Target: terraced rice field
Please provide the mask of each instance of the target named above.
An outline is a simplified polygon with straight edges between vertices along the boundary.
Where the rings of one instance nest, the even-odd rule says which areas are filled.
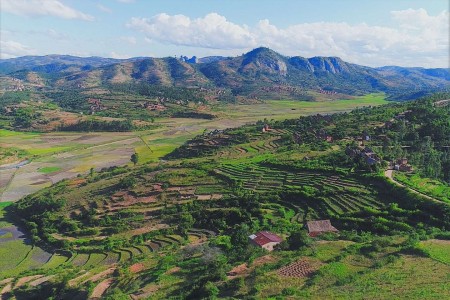
[[[23,254],[24,258],[18,263],[14,262],[15,270],[14,274],[4,273],[8,269],[0,269],[0,299],[3,292],[6,293],[26,283],[35,286],[39,285],[51,279],[55,275],[46,276],[42,275],[24,276],[19,273],[33,269],[44,269],[42,270],[56,269],[61,266],[66,270],[91,270],[76,272],[68,283],[72,285],[88,281],[95,282],[102,280],[109,280],[104,278],[110,276],[115,267],[110,267],[115,264],[120,263],[126,263],[134,258],[149,255],[163,248],[174,244],[179,245],[184,244],[185,241],[180,235],[160,235],[145,244],[121,249],[114,251],[103,253],[79,253],[75,254],[70,257],[69,254],[56,253],[52,255],[39,248],[35,247]],[[197,229],[191,229],[188,233],[188,240],[204,240],[208,237],[212,236],[216,233],[207,230]],[[7,276],[16,276],[15,278]],[[109,269],[104,269],[109,266]]]
[[[331,214],[340,214],[359,211],[366,207],[379,208],[385,204],[368,192],[369,187],[360,183],[356,179],[335,175],[329,175],[324,173],[305,171],[289,171],[273,168],[269,168],[259,164],[224,164],[214,171],[218,174],[220,174],[241,183],[243,188],[257,192],[267,192],[285,189],[311,188],[315,190],[317,195],[317,201],[313,204],[320,210],[325,211]],[[301,208],[293,204],[289,204],[298,212]],[[293,219],[299,220],[302,214],[297,214]]]

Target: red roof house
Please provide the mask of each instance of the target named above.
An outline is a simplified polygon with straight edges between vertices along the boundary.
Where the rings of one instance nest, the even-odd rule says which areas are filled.
[[[309,235],[309,236],[314,237],[326,232],[339,232],[336,228],[332,226],[330,220],[318,220],[316,221],[308,221],[307,224]]]
[[[249,238],[253,244],[269,251],[273,251],[274,246],[282,242],[282,238],[275,234],[267,231],[262,231],[255,234],[250,235]]]

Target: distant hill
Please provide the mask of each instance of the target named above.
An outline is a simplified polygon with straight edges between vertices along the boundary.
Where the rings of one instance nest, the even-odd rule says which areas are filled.
[[[389,66],[378,68],[372,68],[346,62],[337,57],[318,57],[306,58],[298,56],[290,57],[284,56],[270,49],[261,47],[253,50],[241,56],[233,57],[212,56],[203,58],[187,57],[175,58],[171,57],[161,58],[133,58],[124,60],[96,57],[84,58],[64,55],[30,56],[4,60],[0,60],[0,74],[28,81],[30,71],[35,76],[45,78],[45,84],[49,87],[82,88],[90,88],[119,83],[143,83],[179,87],[225,88],[231,90],[233,94],[256,98],[272,97],[274,93],[285,94],[294,98],[300,98],[304,91],[309,90],[348,94],[361,94],[373,92],[385,92],[393,97],[406,94],[425,94],[450,88],[450,69],[437,68],[432,69]]]

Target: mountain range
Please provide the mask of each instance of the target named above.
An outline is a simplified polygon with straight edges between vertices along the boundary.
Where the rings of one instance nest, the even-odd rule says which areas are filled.
[[[392,66],[374,68],[346,62],[337,57],[318,57],[306,58],[299,56],[287,57],[267,48],[261,47],[237,57],[228,57],[214,56],[202,58],[172,57],[159,58],[139,57],[128,59],[118,59],[95,57],[79,57],[64,55],[30,56],[0,60],[0,75],[4,78],[13,78],[44,88],[68,88],[85,89],[103,87],[113,84],[142,83],[178,87],[195,87],[229,89],[236,95],[249,96],[264,96],[264,91],[287,91],[302,94],[298,91],[313,90],[347,94],[360,94],[374,92],[384,92],[391,96],[418,94],[446,90],[450,87],[450,70],[446,68],[411,68]]]

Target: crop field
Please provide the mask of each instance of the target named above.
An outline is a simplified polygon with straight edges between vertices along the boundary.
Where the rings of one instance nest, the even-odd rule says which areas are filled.
[[[307,171],[299,171],[295,172],[266,167],[261,164],[223,164],[215,171],[219,174],[226,176],[241,185],[245,189],[261,193],[284,189],[290,189],[295,190],[300,188],[306,191],[316,192],[320,192],[320,201],[315,204],[315,209],[319,211],[325,211],[332,215],[336,215],[351,212],[355,212],[367,207],[380,208],[385,204],[373,196],[374,194],[369,186],[361,184],[356,180],[352,178]],[[296,209],[297,217],[300,219],[303,211],[300,204]]]
[[[75,177],[79,174],[86,173],[92,168],[98,169],[129,163],[130,157],[134,150],[136,144],[140,142],[138,138],[133,133],[121,134],[106,133],[101,135],[88,133],[82,134],[63,134],[59,133],[37,134],[21,134],[15,135],[9,134],[0,142],[0,146],[7,146],[13,143],[19,148],[25,149],[30,155],[31,162],[19,168],[0,170],[0,202],[7,201],[16,201],[22,197],[39,190],[63,179]]]
[[[26,272],[30,270],[42,269],[43,273],[46,270],[57,270],[62,266],[67,270],[76,270],[85,268],[92,269],[97,269],[117,263],[125,263],[137,258],[146,258],[143,254],[147,256],[155,252],[174,244],[180,245],[184,241],[182,237],[177,235],[164,235],[153,238],[151,241],[146,241],[144,245],[125,248],[115,251],[100,253],[95,252],[87,254],[85,253],[76,253],[71,257],[61,254],[50,254],[42,250],[41,248],[24,245],[22,240],[5,243],[0,243],[0,280],[13,276],[20,278],[22,272]],[[188,233],[188,240],[195,237],[209,235],[209,233],[199,230]]]
[[[388,103],[385,99],[385,94],[369,94],[364,96],[358,97],[351,99],[346,99],[316,102],[282,100],[268,100],[261,104],[256,105],[254,104],[233,106],[223,110],[227,111],[227,115],[233,118],[250,122],[256,118],[263,119],[265,118],[278,120],[298,117],[299,115],[324,114],[348,111],[358,107],[382,105]]]
[[[353,243],[342,241],[322,241],[314,245],[314,252],[303,251],[303,256],[292,256],[293,253],[277,253],[273,252],[278,261],[285,262],[281,264],[271,264],[257,268],[254,277],[244,280],[240,287],[241,292],[245,292],[248,285],[252,286],[256,284],[258,288],[255,298],[267,299],[280,294],[298,299],[403,299],[406,294],[409,299],[430,299],[442,297],[447,298],[450,294],[447,283],[450,266],[426,257],[420,257],[402,254],[397,256],[388,254],[395,251],[395,238],[393,238],[390,246],[379,252],[375,251],[369,255],[352,251],[351,255],[345,254],[353,247]],[[235,294],[239,295],[239,291]]]
[[[385,104],[384,94],[371,94],[353,99],[316,102],[310,102],[275,100],[250,105],[226,106],[218,106],[214,110],[218,112],[219,117],[211,120],[178,118],[168,118],[156,119],[155,123],[161,127],[144,132],[96,133],[59,132],[51,133],[16,132],[0,129],[0,147],[13,148],[24,150],[33,161],[17,170],[0,170],[0,202],[7,201],[16,201],[22,197],[48,186],[62,179],[69,178],[88,172],[91,168],[98,169],[116,165],[128,164],[132,152],[138,152],[140,159],[140,163],[153,162],[157,161],[191,138],[205,130],[210,131],[216,129],[235,127],[266,118],[283,119],[308,114],[347,111],[356,107]],[[224,157],[245,152],[254,153],[277,146],[269,142],[265,144],[255,143],[239,149],[231,149],[229,154],[225,152],[220,155]],[[47,174],[41,170],[55,170],[60,169]]]

